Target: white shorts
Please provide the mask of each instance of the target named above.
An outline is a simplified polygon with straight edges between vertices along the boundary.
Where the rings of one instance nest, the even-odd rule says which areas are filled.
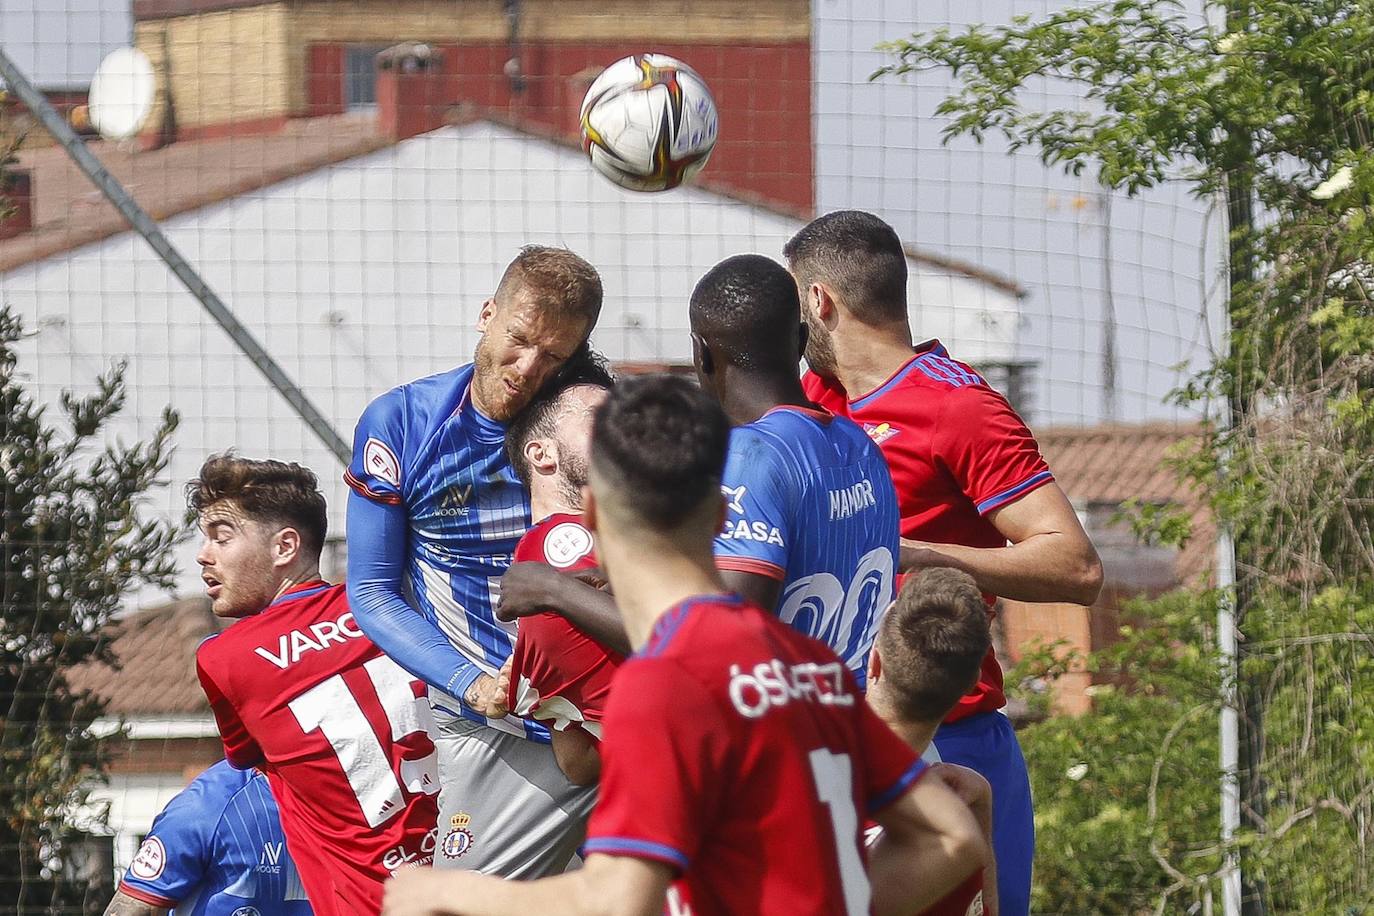
[[[595,788],[572,785],[559,768],[551,747],[462,718],[439,722],[436,740],[440,780],[438,834],[440,840],[433,859],[436,868],[468,869],[512,879],[531,879],[566,871],[585,838],[586,824],[596,800]]]

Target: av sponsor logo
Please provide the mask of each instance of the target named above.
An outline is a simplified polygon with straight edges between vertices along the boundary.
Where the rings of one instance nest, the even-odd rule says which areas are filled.
[[[450,486],[443,491],[440,497],[440,504],[436,514],[446,517],[465,516],[469,514],[469,504],[473,491],[473,484],[467,484]]]
[[[282,870],[282,860],[284,856],[284,844],[279,842],[275,843],[267,842],[263,845],[257,872],[264,874],[280,874]]]

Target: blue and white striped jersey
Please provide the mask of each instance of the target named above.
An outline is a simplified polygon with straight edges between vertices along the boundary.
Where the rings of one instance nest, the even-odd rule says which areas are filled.
[[[167,805],[154,821],[150,831],[120,883],[119,891],[156,907],[171,908],[176,916],[309,916],[312,911],[296,869],[287,850],[277,808],[265,776],[255,770],[238,770],[223,760],[205,771]]]
[[[732,431],[722,485],[727,502],[726,521],[714,548],[718,567],[769,576],[783,582],[777,615],[794,628],[827,644],[852,670],[862,687],[866,680],[866,664],[880,617],[892,600],[899,545],[897,498],[886,462],[871,438],[852,421],[820,411],[783,405]]]
[[[466,717],[526,737],[548,740],[543,726],[514,717],[488,721],[456,700],[479,673],[495,676],[513,649],[517,629],[494,618],[500,578],[509,566],[516,543],[531,524],[528,498],[504,453],[505,426],[478,412],[468,392],[474,369],[470,364],[397,387],[372,401],[356,425],[353,457],[345,478],[356,494],[374,503],[404,507],[406,522],[404,555],[406,599],[424,618],[437,627],[462,657],[456,672],[441,680],[426,676],[423,659],[406,657],[410,647],[392,645],[372,634],[370,608],[354,599],[355,612],[366,631],[402,666],[425,677],[451,696],[434,698],[436,711]],[[384,536],[382,532],[349,530],[350,596],[354,595],[354,555],[378,546],[367,542]]]

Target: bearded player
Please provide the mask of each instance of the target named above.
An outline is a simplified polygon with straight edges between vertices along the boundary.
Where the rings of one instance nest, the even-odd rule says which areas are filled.
[[[200,645],[196,658],[199,677],[216,718],[228,762],[237,769],[263,768],[279,808],[286,843],[316,914],[366,914],[379,910],[383,880],[400,869],[430,864],[435,846],[438,777],[432,718],[424,684],[384,655],[357,627],[343,588],[320,579],[319,558],[326,532],[326,506],[314,474],[298,465],[225,456],[209,458],[187,489],[188,503],[197,514],[204,541],[197,558],[215,614],[241,620]]]
[[[587,485],[589,444],[594,410],[603,402],[613,382],[610,374],[599,362],[588,360],[538,396],[509,427],[506,447],[517,474],[529,489],[532,517],[538,520],[516,547],[514,560],[541,562],[565,575],[584,573],[597,567],[592,536],[582,524],[582,489]],[[508,705],[513,713],[548,724],[557,763],[573,784],[593,785],[600,774],[600,759],[596,749],[602,735],[601,725],[612,677],[625,655],[594,641],[556,613],[542,613],[522,619],[510,664]]]
[[[695,286],[690,305],[694,361],[700,386],[718,401],[734,424],[722,486],[729,510],[716,545],[717,564],[727,587],[837,651],[861,685],[879,614],[891,602],[898,547],[898,507],[889,471],[880,450],[856,424],[814,407],[795,373],[806,341],[796,287],[786,268],[761,255],[739,255],[716,264]],[[518,563],[507,577],[501,613],[551,607],[606,644],[616,646],[618,619],[609,598],[597,591]]]
[[[968,810],[937,780],[921,778],[927,767],[870,710],[843,662],[833,652],[737,596],[727,594],[713,557],[713,543],[728,510],[719,492],[730,428],[719,406],[685,379],[662,376],[622,381],[598,411],[592,437],[590,481],[583,511],[636,653],[618,670],[606,713],[600,802],[590,824],[586,866],[575,873],[533,882],[510,882],[470,873],[416,871],[389,884],[385,912],[391,914],[657,913],[734,914],[753,913],[823,914],[916,913],[981,867],[985,850]],[[861,812],[869,812],[886,830],[865,869]]]
[[[786,244],[784,251],[802,296],[802,310],[809,326],[806,391],[814,401],[863,425],[888,459],[901,508],[902,569],[907,572],[931,566],[951,566],[971,574],[992,604],[996,596],[1031,602],[1056,601],[1092,604],[1101,588],[1102,566],[1070,503],[1056,483],[1031,433],[1009,404],[973,368],[952,358],[937,340],[914,345],[906,303],[907,257],[894,230],[874,215],[857,211],[836,211],[812,221]],[[969,766],[987,778],[994,789],[994,826],[1002,912],[1014,916],[1028,912],[1034,832],[1028,773],[1014,731],[1000,710],[1005,703],[1000,666],[990,650],[978,683],[950,715],[934,739],[942,759]]]
[[[501,577],[530,521],[529,500],[504,451],[507,425],[575,354],[583,353],[603,301],[601,281],[591,264],[567,250],[529,245],[511,262],[478,318],[480,337],[472,363],[395,388],[371,402],[356,427],[353,458],[345,477],[351,489],[348,516],[348,591],[362,629],[406,670],[428,682],[439,729],[441,837],[436,866],[474,868],[510,877],[529,877],[564,870],[577,848],[593,799],[590,792],[570,784],[558,766],[542,723],[506,715],[506,692],[497,678],[515,642],[515,628],[493,618]]]

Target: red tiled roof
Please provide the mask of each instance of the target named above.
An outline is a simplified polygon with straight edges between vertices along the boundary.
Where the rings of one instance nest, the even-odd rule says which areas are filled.
[[[1184,583],[1194,582],[1212,566],[1216,529],[1204,497],[1181,479],[1168,460],[1197,446],[1198,426],[1157,423],[1153,424],[1053,428],[1036,432],[1039,445],[1061,488],[1079,506],[1095,503],[1119,503],[1133,498],[1148,503],[1167,503],[1184,508],[1192,522],[1192,535],[1178,558],[1177,572]]]
[[[340,115],[287,121],[279,133],[184,140],[155,151],[139,151],[128,145],[106,142],[91,142],[88,147],[156,221],[215,203],[391,145],[393,141],[379,134],[374,116]],[[34,229],[0,243],[0,272],[125,232],[129,226],[59,146],[20,152],[18,165],[33,173]]]
[[[133,614],[112,624],[108,630],[119,667],[88,665],[74,670],[69,677],[73,686],[90,690],[108,701],[107,714],[117,716],[163,716],[205,714],[209,708],[195,671],[195,649],[204,638],[223,629],[228,622],[215,617],[206,598],[194,597]]]

